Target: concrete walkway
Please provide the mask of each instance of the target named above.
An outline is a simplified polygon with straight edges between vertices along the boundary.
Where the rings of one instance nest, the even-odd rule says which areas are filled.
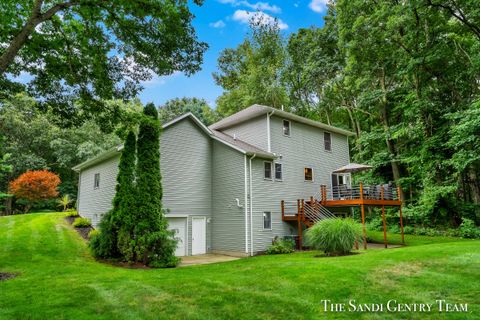
[[[207,264],[223,262],[231,261],[240,259],[239,257],[235,257],[231,256],[216,254],[201,254],[203,255],[186,256],[181,258],[181,262],[179,266],[181,267],[185,266],[196,265]]]

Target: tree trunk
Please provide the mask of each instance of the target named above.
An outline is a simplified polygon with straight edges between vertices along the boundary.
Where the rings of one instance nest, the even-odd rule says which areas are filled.
[[[32,13],[26,23],[22,28],[20,32],[14,37],[5,51],[0,57],[0,75],[5,73],[7,69],[11,64],[14,60],[19,51],[24,45],[32,33],[36,26],[42,22],[41,17],[41,8],[43,1],[41,0],[36,0],[33,8]]]
[[[468,176],[467,183],[469,187],[470,198],[474,204],[480,204],[480,187],[478,179],[478,175],[477,172],[474,167],[470,167],[467,174]]]
[[[396,157],[396,151],[395,142],[389,138],[389,134],[388,109],[388,105],[386,88],[385,83],[385,72],[382,68],[382,73],[380,79],[380,83],[383,94],[381,101],[380,119],[383,125],[384,131],[386,135],[386,144],[388,152],[391,156]],[[400,195],[399,193],[400,200],[405,201],[404,193],[401,187],[399,182],[401,177],[400,167],[396,159],[391,159],[391,165],[393,177],[396,185],[400,187]]]

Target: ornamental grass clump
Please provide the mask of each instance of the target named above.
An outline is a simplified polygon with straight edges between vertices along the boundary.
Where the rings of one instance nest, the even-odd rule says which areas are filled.
[[[306,232],[306,244],[314,248],[315,249],[324,251],[326,255],[331,256],[348,254],[352,249],[356,240],[360,237],[362,231],[361,224],[354,222],[351,218],[345,219],[326,219],[317,223]]]

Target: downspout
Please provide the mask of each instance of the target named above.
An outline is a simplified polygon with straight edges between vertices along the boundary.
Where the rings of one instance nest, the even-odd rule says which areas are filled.
[[[245,153],[244,160],[244,176],[245,180],[244,187],[244,193],[245,213],[245,252],[248,256],[249,251],[248,230],[248,212],[249,214],[248,205],[248,183],[247,162],[247,156]]]
[[[77,214],[78,213],[79,213],[80,204],[80,200],[81,184],[81,174],[82,174],[81,170],[77,173],[79,174],[78,177],[77,194],[76,207]]]
[[[275,110],[271,110],[273,111],[271,113],[267,113],[267,151],[270,152],[271,152],[271,138],[270,121],[270,117],[274,114]]]
[[[252,161],[256,156],[256,154],[252,154],[254,155],[249,159],[249,175],[250,179],[249,183],[250,193],[250,255],[253,256],[253,196],[252,177]]]

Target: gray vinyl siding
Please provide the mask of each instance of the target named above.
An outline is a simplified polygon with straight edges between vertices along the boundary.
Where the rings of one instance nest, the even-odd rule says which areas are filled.
[[[331,171],[349,163],[349,154],[347,137],[336,133],[331,133],[332,141],[332,151],[324,151],[323,130],[318,128],[291,121],[291,136],[287,137],[283,135],[282,126],[282,118],[272,116],[270,125],[271,131],[271,151],[282,157],[277,162],[282,163],[283,171],[283,181],[264,180],[263,169],[263,160],[259,159],[254,160],[252,167],[253,173],[253,195],[254,215],[253,219],[254,251],[263,251],[268,247],[275,236],[283,237],[284,235],[297,234],[297,224],[282,222],[281,217],[281,200],[292,201],[302,198],[306,199],[312,196],[318,197],[321,184],[331,185]],[[272,215],[272,231],[263,230],[263,211],[270,211]],[[304,167],[313,167],[314,182],[304,182]]]
[[[119,156],[114,156],[114,157],[106,160],[92,167],[82,170],[79,175],[79,189],[80,191],[78,205],[77,209],[80,216],[87,218],[91,221],[93,226],[96,227],[100,221],[102,215],[111,209],[112,205],[112,201],[115,194],[116,179],[118,168]],[[99,188],[94,189],[94,176],[96,173],[100,173],[100,183]]]
[[[192,229],[191,216],[195,215],[210,218],[212,211],[212,169],[211,165],[212,141],[191,119],[187,118],[163,130],[161,138],[161,166],[163,193],[163,207],[169,209],[167,216],[188,215],[187,252],[190,256],[192,245]],[[211,247],[211,223],[207,223],[207,252]]]
[[[218,142],[214,142],[213,147],[213,178],[214,182],[213,189],[213,210],[214,214],[212,218],[213,230],[212,245],[212,249],[216,251],[227,251],[241,253],[245,253],[245,208],[239,208],[236,204],[235,198],[239,199],[241,204],[244,206],[245,189],[244,166],[244,155]]]
[[[257,147],[264,150],[268,150],[267,121],[267,115],[263,115],[243,123],[233,126],[222,131],[227,134],[233,137],[235,135],[238,139],[248,143]]]

